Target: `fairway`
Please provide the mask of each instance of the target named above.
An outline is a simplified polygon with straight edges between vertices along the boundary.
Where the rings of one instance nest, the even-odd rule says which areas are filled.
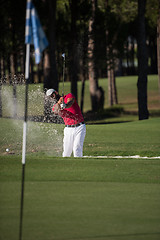
[[[70,239],[88,240],[105,239],[134,239],[138,240],[145,239],[160,239],[160,233],[160,160],[139,160],[81,159],[46,158],[40,157],[27,160],[26,169],[23,234],[23,239],[55,240]],[[1,197],[0,202],[1,210],[0,227],[1,239],[18,239],[20,204],[21,172],[21,161],[20,157],[10,156],[10,158],[5,156],[0,158],[0,165],[1,172],[0,176],[1,184]]]

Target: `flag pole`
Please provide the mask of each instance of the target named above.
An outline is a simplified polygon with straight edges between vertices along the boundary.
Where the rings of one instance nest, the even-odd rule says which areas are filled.
[[[36,12],[36,10],[32,2],[32,0],[27,0],[26,13],[26,22],[25,35],[26,51],[26,55],[25,76],[25,81],[26,79],[25,86],[25,112],[24,117],[23,132],[23,136],[22,157],[22,172],[21,193],[21,198],[20,217],[19,236],[19,240],[23,239],[22,238],[22,233],[23,215],[24,195],[25,172],[26,145],[27,135],[27,123],[28,113],[27,115],[28,107],[28,92],[29,76],[30,56],[30,44],[34,44],[35,54],[35,61],[38,65],[41,59],[41,54],[46,47],[48,46],[48,42],[44,32],[41,26],[40,21]]]
[[[24,191],[25,173],[25,167],[26,149],[27,132],[27,128],[28,108],[28,90],[29,74],[30,56],[30,44],[27,44],[26,47],[26,57],[25,74],[25,80],[26,78],[25,87],[25,112],[24,116],[23,131],[23,138],[22,155],[22,173],[21,190],[21,200],[20,215],[20,219],[19,236],[19,240],[23,239],[22,238],[22,229],[23,217],[23,213],[24,195]]]

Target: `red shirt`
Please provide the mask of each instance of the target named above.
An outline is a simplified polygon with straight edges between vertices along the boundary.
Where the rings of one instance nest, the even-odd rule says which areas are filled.
[[[64,99],[64,103],[67,103],[67,99],[70,98],[74,98],[75,100],[73,104],[70,108],[62,110],[60,110],[58,114],[63,118],[65,125],[72,125],[77,124],[84,121],[84,119],[81,112],[80,108],[73,94],[71,93],[68,94],[63,97]],[[54,112],[54,105],[52,109]]]

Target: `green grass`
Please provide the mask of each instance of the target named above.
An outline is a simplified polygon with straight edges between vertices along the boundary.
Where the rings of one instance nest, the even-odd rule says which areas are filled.
[[[115,159],[107,158],[103,159],[95,158],[62,158],[63,125],[28,121],[27,128],[27,145],[23,226],[23,240],[104,240],[160,240],[160,159]],[[120,116],[112,117],[112,109],[108,109],[107,100],[105,106],[108,117],[98,120],[96,125],[87,125],[87,132],[84,145],[84,155],[91,156],[119,156],[136,155],[152,157],[160,155],[160,118],[150,118],[149,120],[139,121],[136,115],[128,115],[121,113]],[[0,118],[0,214],[0,240],[18,240],[19,230],[22,163],[21,162],[23,121],[9,118]],[[119,108],[132,112],[137,111],[136,88],[136,77],[117,78],[119,102]],[[31,84],[29,96],[29,115],[43,115],[43,101],[42,86]],[[157,83],[157,76],[149,76],[149,110],[159,114],[158,106],[159,102]],[[12,103],[7,100],[6,96],[12,94],[12,88],[5,86],[6,90],[3,96],[3,101],[7,107],[3,109],[5,116],[12,116]],[[18,85],[17,92],[20,103],[18,110],[18,115],[23,116],[24,100],[24,91]],[[86,82],[84,111],[90,110],[90,98],[88,90],[88,82]],[[107,90],[107,79],[101,79],[100,84]],[[70,90],[70,83],[65,83],[66,93]],[[124,122],[122,123],[109,124],[113,122]],[[81,90],[79,82],[79,95]],[[8,147],[10,152],[5,152]]]
[[[102,160],[94,159],[62,159],[37,157],[37,158],[27,159],[26,167],[23,230],[23,239],[55,240],[70,239],[85,240],[118,239],[128,240],[133,239],[139,240],[146,239],[158,240],[160,236],[159,225],[160,227],[160,205],[159,201],[160,195],[160,160],[114,160],[106,159]],[[21,170],[21,164],[20,157],[11,156],[0,157],[0,171],[1,193],[0,204],[1,208],[0,227],[0,234],[2,240],[18,239],[20,206]]]
[[[90,156],[115,156],[119,155],[126,156],[124,155],[156,156],[160,156],[160,131],[159,127],[160,123],[160,118],[154,118],[149,120],[129,122],[126,123],[87,125],[87,132],[84,144],[84,155]],[[63,128],[64,128],[63,124],[53,124],[36,122],[32,122],[28,121],[27,142],[27,154],[35,156],[42,156],[40,155],[49,156],[62,156]],[[7,119],[0,119],[0,126],[1,124],[0,133],[0,147],[0,155],[4,155],[11,154],[21,155],[22,151],[22,143],[23,121],[19,120]],[[10,149],[9,153],[5,152],[8,147]]]
[[[129,155],[152,156],[160,156],[160,132],[159,128],[160,120],[159,118],[155,119],[143,121],[138,121],[120,124],[110,124],[94,125],[88,126],[87,136],[84,148],[86,155],[102,155],[106,156],[111,155]]]

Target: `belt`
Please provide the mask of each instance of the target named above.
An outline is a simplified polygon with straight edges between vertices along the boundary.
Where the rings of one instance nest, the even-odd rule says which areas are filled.
[[[65,127],[73,127],[71,128],[76,127],[77,127],[84,124],[84,122],[79,123],[74,125],[65,125]]]

